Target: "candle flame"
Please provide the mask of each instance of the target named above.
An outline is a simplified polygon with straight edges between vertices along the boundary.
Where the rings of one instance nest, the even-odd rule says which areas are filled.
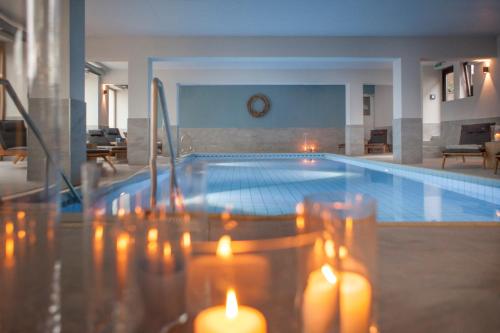
[[[103,237],[103,226],[101,225],[97,225],[94,232],[94,239],[97,241],[101,241]]]
[[[219,239],[216,252],[217,256],[224,258],[227,258],[232,256],[231,240],[230,236],[226,235],[224,236],[223,236]]]
[[[304,229],[305,225],[305,221],[303,216],[300,215],[296,217],[296,225],[297,229],[302,230]]]
[[[20,239],[24,239],[26,235],[26,231],[24,230],[19,230],[17,234],[18,238]]]
[[[303,215],[304,213],[304,204],[301,202],[296,205],[296,214],[299,215]]]
[[[144,212],[143,211],[142,207],[138,206],[136,207],[135,207],[134,211],[137,216],[142,217]]]
[[[334,272],[332,267],[328,264],[324,264],[321,268],[321,271],[326,280],[331,284],[336,284],[337,280],[337,278]]]
[[[120,208],[117,213],[117,214],[119,218],[123,218],[124,217],[126,213],[125,209],[121,208]]]
[[[116,245],[118,252],[125,252],[127,249],[129,244],[130,238],[128,234],[123,232],[123,233],[120,234],[117,239]]]
[[[342,259],[346,258],[348,254],[348,251],[346,247],[344,246],[340,246],[339,249],[339,257]]]
[[[17,214],[17,219],[19,220],[23,220],[25,218],[26,214],[25,212],[21,210],[21,212],[20,210]]]
[[[237,317],[238,313],[238,304],[235,292],[233,288],[230,288],[227,293],[226,300],[226,317],[230,319],[233,319]]]
[[[351,231],[352,233],[353,225],[353,218],[351,216],[347,216],[346,219],[346,232],[350,233]]]
[[[325,241],[324,245],[324,249],[326,254],[329,258],[333,258],[335,257],[335,253],[334,242],[330,239],[329,239]]]
[[[14,230],[14,226],[12,222],[7,222],[5,225],[5,233],[10,236],[11,235],[13,234]]]
[[[8,268],[12,267],[14,264],[14,258],[15,246],[14,239],[10,238],[9,238],[5,240],[5,266]]]
[[[191,245],[191,237],[189,232],[184,232],[182,236],[182,244],[183,248],[189,248]]]
[[[147,238],[148,242],[156,242],[158,238],[158,229],[156,228],[152,228],[148,230]]]
[[[163,246],[163,255],[165,258],[169,258],[172,254],[172,250],[171,245],[169,242],[165,242]]]
[[[231,217],[231,215],[229,211],[225,210],[221,215],[221,219],[224,221],[229,221]]]

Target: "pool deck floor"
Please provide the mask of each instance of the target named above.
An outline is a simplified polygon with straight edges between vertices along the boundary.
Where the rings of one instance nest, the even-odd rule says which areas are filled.
[[[482,159],[475,157],[470,157],[466,159],[466,163],[463,163],[461,158],[448,158],[444,170],[457,173],[488,178],[496,179],[500,180],[500,171],[495,176],[493,169],[487,168],[483,168],[482,163]],[[443,170],[441,167],[442,159],[443,158],[438,157],[434,158],[425,158],[422,164],[412,164],[412,166],[439,170]],[[373,160],[391,163],[393,163],[393,154],[371,154],[362,156],[361,157],[369,160]]]

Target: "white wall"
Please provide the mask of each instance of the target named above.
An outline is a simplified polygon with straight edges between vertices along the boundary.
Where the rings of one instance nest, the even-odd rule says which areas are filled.
[[[473,77],[474,87],[474,96],[441,103],[441,121],[449,121],[486,118],[500,117],[500,77],[497,60],[494,58],[488,61],[490,64],[490,73],[485,75],[482,71],[482,64],[476,64],[475,73]]]
[[[99,77],[92,73],[85,73],[85,91],[86,113],[86,123],[87,129],[98,129],[99,109]]]
[[[121,90],[117,91],[117,117],[116,121],[117,121],[116,127],[120,129],[125,131],[127,130],[128,108],[128,89],[123,89],[125,90]]]
[[[372,111],[370,116],[364,116],[364,120],[365,138],[367,141],[370,137],[370,133],[372,129],[392,127],[393,115],[393,89],[392,85],[375,85],[375,92],[372,98]],[[389,142],[392,142],[392,138],[389,138]]]
[[[390,70],[349,70],[345,69],[331,70],[291,70],[247,69],[218,70],[210,69],[188,69],[180,70],[176,69],[174,70],[155,70],[154,75],[161,79],[165,85],[170,119],[172,125],[177,125],[177,114],[178,110],[177,97],[177,89],[178,85],[187,85],[202,84],[206,85],[241,84],[338,84],[344,85],[348,83],[369,84],[391,84],[392,76]]]
[[[128,90],[127,89],[123,90],[117,90],[117,112],[116,116],[117,120],[116,127],[126,131],[127,129],[127,120],[129,116],[129,109]],[[103,76],[103,84],[125,85],[129,83],[128,76],[129,74],[128,69],[112,69]]]
[[[147,117],[149,100],[148,85],[151,74],[148,64],[153,59],[196,57],[201,58],[254,58],[258,57],[337,58],[372,58],[394,60],[401,59],[399,76],[403,73],[403,81],[395,83],[398,93],[394,97],[398,103],[394,105],[395,115],[409,117],[421,117],[420,98],[420,59],[474,58],[497,56],[496,37],[475,37],[465,36],[443,37],[291,37],[140,37],[121,36],[112,38],[106,37],[87,37],[87,58],[97,61],[128,61],[130,74],[134,78],[129,85],[130,93],[129,97],[130,117],[135,118]],[[408,112],[400,110],[403,108],[410,108]],[[413,92],[414,85],[418,91]],[[402,83],[403,89],[398,88]]]
[[[28,106],[28,83],[26,69],[25,47],[24,43],[5,43],[6,59],[6,77],[11,83],[13,87],[20,99],[23,105],[27,110]],[[9,96],[6,95],[6,119],[22,119],[16,107]]]
[[[393,87],[390,85],[375,85],[374,111],[374,128],[387,127],[392,126],[393,118]]]
[[[432,65],[423,65],[422,68],[422,94],[423,116],[423,124],[439,124],[441,120],[441,70],[435,70]],[[432,100],[430,99],[430,95],[434,95],[436,99]]]

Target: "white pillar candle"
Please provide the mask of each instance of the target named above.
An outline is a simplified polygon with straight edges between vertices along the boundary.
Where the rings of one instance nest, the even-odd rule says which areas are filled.
[[[319,269],[312,272],[309,276],[304,294],[303,307],[302,306],[303,328],[304,333],[324,333],[328,332],[335,318],[336,303],[337,297],[337,279],[330,265],[326,264]]]
[[[246,306],[238,306],[236,296],[233,290],[228,290],[226,301],[226,306],[219,306],[211,307],[202,311],[195,319],[194,324],[194,333],[267,333],[267,328],[266,319],[261,312],[254,308]]]

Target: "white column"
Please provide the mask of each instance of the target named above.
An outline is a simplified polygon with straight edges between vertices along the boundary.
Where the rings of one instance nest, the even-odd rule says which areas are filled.
[[[346,84],[346,116],[345,149],[346,155],[354,156],[363,155],[364,151],[364,136],[363,113],[363,85],[360,83],[355,83],[351,82],[351,83]]]
[[[408,57],[395,60],[393,63],[393,106],[394,110],[393,117],[393,147],[394,161],[404,164],[415,164],[422,163],[423,157],[423,139],[422,116],[421,69],[418,58]]]
[[[59,68],[59,89],[58,100],[54,101],[51,96],[53,92],[46,88],[33,86],[31,88],[28,108],[30,115],[38,125],[42,135],[49,136],[55,124],[46,124],[47,113],[51,110],[60,110],[57,116],[59,131],[59,141],[61,165],[73,183],[80,183],[80,167],[86,160],[86,138],[85,134],[86,114],[86,108],[84,100],[85,69],[85,0],[61,0],[59,53],[60,57]],[[28,134],[28,180],[41,180],[45,175],[45,156],[33,135]],[[49,65],[42,60],[37,59],[39,68],[44,68]],[[54,103],[59,104],[54,108]]]
[[[150,62],[146,57],[130,56],[128,67],[128,97],[129,101],[128,128],[127,147],[128,145],[128,163],[132,165],[147,165],[149,158],[149,137],[150,133],[149,124],[149,85],[151,81],[152,71]]]

